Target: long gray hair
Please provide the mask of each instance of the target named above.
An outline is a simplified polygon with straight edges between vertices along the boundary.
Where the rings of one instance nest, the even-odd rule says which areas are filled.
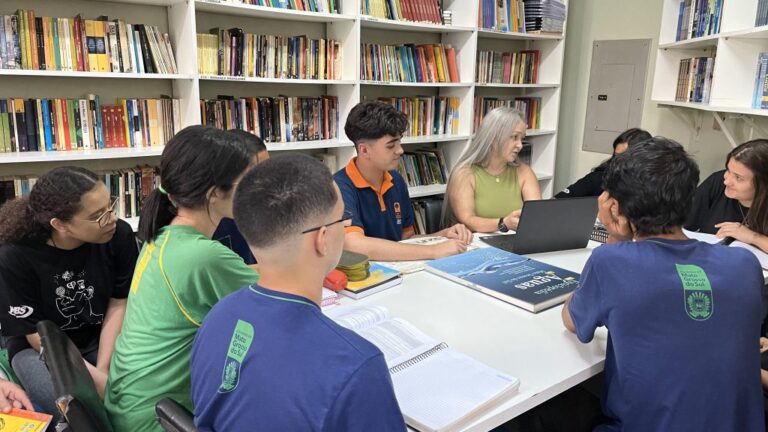
[[[521,112],[509,107],[498,107],[487,113],[480,124],[473,138],[464,151],[453,168],[452,174],[463,168],[468,168],[472,165],[486,166],[491,160],[494,155],[498,153],[500,148],[514,133],[516,128],[525,121]],[[450,188],[454,176],[451,174],[444,199],[441,219],[444,226],[450,226],[456,223],[449,200],[449,196],[447,192]],[[516,167],[519,163],[515,160],[509,164]]]

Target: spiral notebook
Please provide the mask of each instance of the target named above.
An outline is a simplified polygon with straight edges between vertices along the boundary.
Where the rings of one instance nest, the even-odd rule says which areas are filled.
[[[518,379],[500,372],[428,336],[403,319],[391,317],[387,309],[379,306],[340,308],[326,313],[341,325],[354,331],[378,347],[384,354],[392,379],[398,403],[408,425],[422,431],[452,431],[461,429],[480,415],[517,390],[519,383]]]

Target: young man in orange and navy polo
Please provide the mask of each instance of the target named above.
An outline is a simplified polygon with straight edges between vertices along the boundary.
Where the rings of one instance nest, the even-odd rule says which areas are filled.
[[[472,238],[472,233],[460,223],[434,234],[448,237],[448,241],[433,245],[418,245],[397,243],[414,235],[414,216],[406,183],[397,171],[399,160],[403,152],[400,140],[408,125],[406,117],[392,106],[380,101],[364,101],[355,106],[348,116],[345,126],[345,132],[355,145],[358,154],[346,166],[335,174],[334,178],[341,191],[346,211],[352,214],[352,225],[346,228],[345,249],[365,254],[373,260],[390,261],[432,259],[464,252]]]

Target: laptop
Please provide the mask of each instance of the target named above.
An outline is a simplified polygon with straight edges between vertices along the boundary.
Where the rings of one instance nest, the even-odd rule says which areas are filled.
[[[580,197],[574,198],[524,201],[518,228],[515,234],[507,235],[484,236],[480,239],[491,246],[517,254],[529,254],[582,248],[586,247],[592,233],[598,210],[597,197]]]

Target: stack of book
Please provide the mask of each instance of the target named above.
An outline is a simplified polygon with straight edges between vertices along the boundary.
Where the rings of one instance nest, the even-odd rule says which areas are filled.
[[[258,97],[236,98],[229,96],[221,96],[214,100],[201,100],[200,104],[202,124],[224,129],[242,129],[258,136],[267,142],[292,142],[334,139],[338,137],[339,117],[338,100],[337,96],[303,97]]]
[[[361,13],[367,15],[378,18],[402,21],[421,22],[426,22],[438,24],[442,24],[442,19],[443,13],[442,6],[442,2],[438,0],[362,0],[361,5]]]
[[[483,28],[505,32],[512,32],[525,33],[525,9],[523,0],[481,0],[479,6],[478,25]]]
[[[477,73],[476,82],[483,84],[487,83],[504,84],[532,84],[538,82],[538,73],[540,57],[540,50],[524,50],[517,52],[507,52],[479,51],[477,58]]]
[[[522,114],[527,124],[527,129],[539,129],[541,126],[541,97],[521,97],[509,99],[500,99],[493,97],[476,97],[474,107],[473,130],[477,130],[484,116],[493,109],[504,106],[516,109]]]
[[[100,149],[107,148],[138,148],[148,146],[161,146],[181,128],[179,100],[166,98],[156,99],[118,99],[115,105],[101,105],[97,95],[88,95],[88,99],[0,99],[0,152],[55,151]]]
[[[367,80],[393,82],[412,82],[435,83],[460,82],[455,49],[449,45],[437,44],[430,44],[416,45],[412,44],[398,45],[384,45],[372,43],[363,43],[361,50],[361,80]]]
[[[723,0],[680,0],[679,7],[676,35],[676,41],[706,36],[719,33],[722,15]],[[759,5],[757,20],[761,18]]]
[[[160,183],[160,178],[157,167],[142,166],[134,168],[99,173],[100,178],[105,184],[110,195],[119,201],[115,208],[116,217],[129,218],[139,216],[143,201]],[[0,178],[0,204],[10,199],[28,196],[38,177],[30,176],[28,177]]]
[[[768,25],[768,0],[759,0],[756,14],[755,23],[756,28],[760,26]]]
[[[754,89],[752,103],[752,108],[761,109],[768,109],[768,80],[766,79],[768,70],[768,52],[763,52],[758,55],[757,69],[755,79]]]
[[[340,13],[340,9],[339,0],[214,0],[213,2],[219,3],[220,2],[224,3],[241,4],[270,7],[302,11],[332,13]]]
[[[402,283],[402,278],[400,277],[400,272],[379,263],[370,263],[369,274],[365,279],[356,281],[349,279],[346,288],[339,293],[342,295],[354,299],[360,299],[396,286]]]
[[[694,57],[696,58],[682,59],[680,61],[675,101],[682,102],[708,103],[709,99],[712,81],[712,75],[715,59],[714,57]]]
[[[453,135],[458,134],[459,120],[459,97],[419,96],[417,97],[383,97],[379,99],[393,106],[408,117],[409,123],[404,135],[415,137],[437,135]]]
[[[84,19],[79,15],[72,18],[36,17],[33,10],[19,10],[13,15],[0,16],[0,68],[65,71],[148,73],[177,73],[177,66],[168,34],[162,32],[155,26],[140,24],[128,24],[121,20],[110,20],[103,15],[95,20]]]
[[[304,79],[333,80],[341,78],[341,50],[339,41],[328,39],[312,39],[305,35],[291,36],[264,35],[245,33],[239,28],[222,29],[214,28],[207,34],[197,34],[198,73],[202,75],[288,79]]]
[[[442,151],[438,148],[432,149],[424,149],[413,152],[407,152],[402,155],[399,162],[398,171],[405,180],[409,187],[437,184],[446,184],[448,177],[445,161]]]
[[[562,35],[566,16],[566,6],[562,1],[556,0],[524,0],[524,9],[526,33],[539,34],[547,34]]]
[[[336,268],[341,271],[346,275],[349,282],[355,282],[364,280],[370,276],[370,264],[369,257],[365,255],[345,250],[342,254]]]

